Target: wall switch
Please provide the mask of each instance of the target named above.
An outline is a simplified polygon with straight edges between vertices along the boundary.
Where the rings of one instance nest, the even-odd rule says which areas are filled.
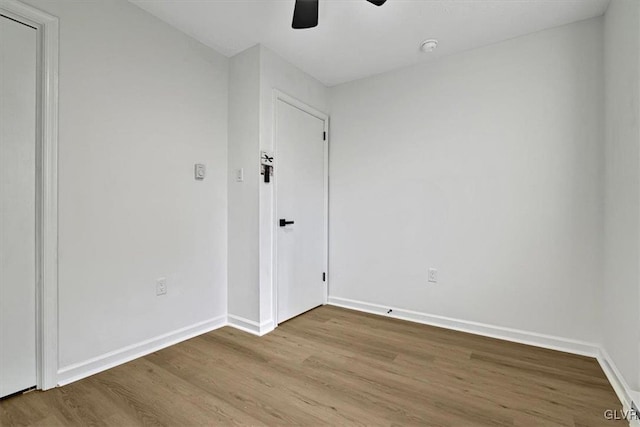
[[[244,169],[242,168],[240,168],[236,170],[236,181],[239,182],[244,182]]]
[[[164,295],[167,293],[167,289],[166,278],[162,277],[156,280],[156,295],[159,296]]]
[[[437,269],[433,268],[429,268],[428,271],[428,282],[433,283],[437,283],[438,278],[438,274]]]

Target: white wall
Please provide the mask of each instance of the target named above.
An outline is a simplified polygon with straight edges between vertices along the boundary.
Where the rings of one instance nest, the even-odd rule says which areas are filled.
[[[257,333],[265,333],[274,327],[272,266],[273,254],[273,181],[267,185],[260,174],[259,156],[261,150],[273,151],[273,92],[277,89],[320,110],[327,110],[327,89],[318,81],[292,65],[264,46],[257,45],[231,58],[230,62],[229,127],[229,258],[229,314],[237,318],[231,320]],[[244,183],[235,182],[236,170],[244,168]]]
[[[605,153],[605,242],[604,284],[603,303],[604,346],[630,387],[640,391],[640,186],[640,84],[640,3],[634,0],[616,0],[611,2],[604,19],[605,51],[605,89],[606,93],[605,112],[606,124]]]
[[[124,0],[82,2],[58,0],[27,0],[30,4],[60,18],[59,143],[59,357],[61,370],[155,337],[226,315],[227,215],[227,59]],[[206,163],[208,176],[202,183],[193,180],[194,163]],[[167,278],[168,295],[156,297],[156,277]]]
[[[602,269],[602,78],[602,18],[598,18],[525,36],[428,63],[330,88],[331,137],[330,160],[330,296],[595,343],[601,337],[600,304]],[[427,268],[438,268],[439,284],[427,284]]]
[[[260,100],[260,49],[258,45],[244,51],[230,59],[229,94],[229,129],[228,186],[229,261],[228,269],[229,283],[229,299],[228,306],[229,314],[255,322],[259,321],[259,245],[258,241],[259,229],[259,205],[258,194],[260,173],[259,162]],[[244,170],[244,182],[236,182],[236,171],[241,168]]]

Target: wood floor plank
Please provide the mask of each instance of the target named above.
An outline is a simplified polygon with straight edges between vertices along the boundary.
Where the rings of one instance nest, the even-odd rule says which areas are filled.
[[[621,409],[620,403],[595,359],[328,306],[324,306],[292,319],[264,337],[258,337],[227,327],[200,336],[69,385],[45,392],[33,392],[0,401],[0,426],[106,426],[295,425],[438,426],[442,427],[501,426],[533,427],[624,426],[624,421],[609,421],[604,418],[605,409]]]

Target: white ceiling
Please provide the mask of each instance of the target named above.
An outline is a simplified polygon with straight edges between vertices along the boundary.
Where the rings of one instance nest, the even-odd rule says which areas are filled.
[[[601,15],[607,8],[609,0],[388,0],[382,7],[377,7],[364,0],[320,0],[319,27],[294,31],[290,26],[295,0],[129,0],[142,8],[229,57],[260,42],[303,70],[329,86],[429,60],[541,30]],[[438,38],[439,47],[430,54],[420,54],[419,45],[426,38]]]

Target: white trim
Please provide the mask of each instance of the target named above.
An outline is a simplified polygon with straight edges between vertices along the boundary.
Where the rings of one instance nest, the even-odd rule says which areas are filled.
[[[274,330],[274,323],[272,320],[268,320],[261,323],[238,316],[229,314],[227,324],[232,327],[257,336],[262,336]]]
[[[94,358],[62,368],[58,372],[58,385],[62,386],[79,380],[165,348],[186,340],[222,327],[227,325],[226,316],[222,315],[175,331],[116,350]]]
[[[597,357],[597,359],[605,374],[612,386],[616,394],[623,406],[623,411],[629,411],[634,402],[637,408],[638,402],[638,392],[633,391],[620,372],[612,359],[605,349],[600,348]],[[640,427],[640,420],[629,420],[629,426]]]
[[[591,357],[596,357],[599,353],[599,346],[595,344],[581,341],[509,328],[457,319],[386,306],[330,296],[328,304],[365,312],[444,328],[514,342]],[[387,314],[389,310],[393,311]]]
[[[273,89],[274,97],[274,101],[280,100],[311,115],[327,123],[329,118],[327,114],[310,106],[307,104],[277,89]]]
[[[329,146],[330,142],[329,129],[329,116],[325,113],[320,111],[297,99],[277,89],[273,89],[273,127],[272,131],[273,151],[276,156],[276,167],[274,168],[273,185],[273,198],[272,205],[273,219],[272,275],[272,308],[274,328],[278,326],[278,292],[277,267],[278,253],[277,249],[278,243],[278,227],[277,220],[278,216],[277,203],[278,175],[277,156],[277,105],[278,101],[282,101],[323,121],[326,138],[324,145],[324,234],[323,268],[326,275],[324,285],[324,304],[328,303],[329,277],[328,253],[329,249]]]
[[[0,11],[14,19],[35,27],[38,32],[38,132],[37,169],[39,173],[36,192],[37,210],[37,274],[37,361],[37,388],[45,390],[53,387],[57,384],[58,352],[58,218],[57,158],[58,148],[58,80],[59,23],[57,18],[37,9],[15,0],[0,0]]]

